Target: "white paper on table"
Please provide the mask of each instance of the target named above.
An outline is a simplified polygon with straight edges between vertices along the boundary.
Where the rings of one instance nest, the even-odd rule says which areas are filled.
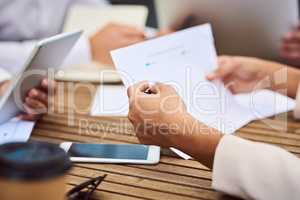
[[[90,113],[93,116],[118,116],[120,117],[127,116],[129,107],[128,102],[127,92],[125,86],[121,85],[100,85],[97,90],[95,95]]]
[[[124,84],[127,88],[134,83],[142,81],[161,82],[172,85],[176,88],[179,95],[183,98],[188,110],[195,118],[209,126],[213,127],[226,134],[231,134],[248,123],[253,120],[271,116],[279,113],[288,111],[294,108],[295,104],[292,99],[277,94],[271,91],[260,91],[256,93],[233,96],[221,83],[217,82],[212,83],[205,80],[205,75],[215,69],[217,65],[217,59],[211,27],[209,24],[208,24],[184,30],[167,36],[166,36],[116,50],[111,53],[116,67],[120,74]],[[257,110],[260,115],[255,115]],[[111,96],[117,100],[118,97]]]
[[[23,121],[16,119],[12,119],[12,120],[6,123],[0,125],[0,144],[15,142],[24,142],[28,141],[32,131],[35,124],[34,122]]]

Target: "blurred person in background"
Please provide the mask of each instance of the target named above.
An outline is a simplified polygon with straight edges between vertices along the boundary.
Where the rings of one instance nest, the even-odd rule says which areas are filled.
[[[283,59],[289,64],[294,66],[300,68],[300,24],[296,25],[298,26],[293,27],[291,31],[289,32],[283,37],[281,47],[280,54]]]
[[[106,0],[0,0],[0,61],[3,68],[12,74],[18,73],[29,55],[36,41],[40,39],[58,34],[62,32],[63,25],[68,11],[71,6],[78,4],[97,6],[110,6]],[[116,24],[109,24],[90,38],[82,38],[74,48],[67,59],[65,65],[80,64],[85,64],[93,60],[106,64],[113,64],[108,51],[129,45],[144,40],[144,35],[143,31],[131,26]]]

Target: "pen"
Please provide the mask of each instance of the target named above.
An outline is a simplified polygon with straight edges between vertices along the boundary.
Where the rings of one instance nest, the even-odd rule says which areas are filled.
[[[155,84],[155,82],[148,82],[148,87],[144,92],[145,94],[149,94],[149,95],[154,93],[151,91],[151,86],[152,88]]]

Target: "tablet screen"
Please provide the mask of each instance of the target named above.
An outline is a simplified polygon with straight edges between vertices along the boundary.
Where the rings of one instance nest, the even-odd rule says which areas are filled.
[[[22,69],[20,69],[21,73],[10,79],[1,79],[2,71],[0,67],[0,109],[1,113],[0,118],[0,124],[7,121],[13,117],[22,110],[23,106],[22,106],[25,96],[28,92],[31,89],[39,86],[43,78],[48,77],[49,71],[54,72],[59,69],[65,58],[69,53],[81,35],[80,31],[77,32],[60,34],[52,37],[44,39],[37,43],[30,56]]]

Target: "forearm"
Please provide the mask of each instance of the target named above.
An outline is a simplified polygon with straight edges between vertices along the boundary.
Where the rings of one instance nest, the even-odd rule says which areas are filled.
[[[297,91],[300,79],[300,70],[293,68],[289,67],[291,68],[288,68],[288,78],[287,87],[288,93],[287,91],[289,97],[295,98],[297,94]]]
[[[276,91],[288,96],[292,98],[295,98],[297,93],[297,89],[299,84],[300,78],[300,70],[289,66],[274,62],[268,61],[267,60],[264,64],[265,70],[266,68],[267,76],[271,78],[270,79],[268,79],[272,81],[271,88],[273,91]]]
[[[182,131],[183,134],[177,136],[173,143],[176,148],[186,153],[207,167],[212,169],[213,165],[214,158],[217,147],[220,141],[223,136],[220,132],[203,124],[196,120],[191,116],[188,115],[185,119],[184,123],[184,127]]]

